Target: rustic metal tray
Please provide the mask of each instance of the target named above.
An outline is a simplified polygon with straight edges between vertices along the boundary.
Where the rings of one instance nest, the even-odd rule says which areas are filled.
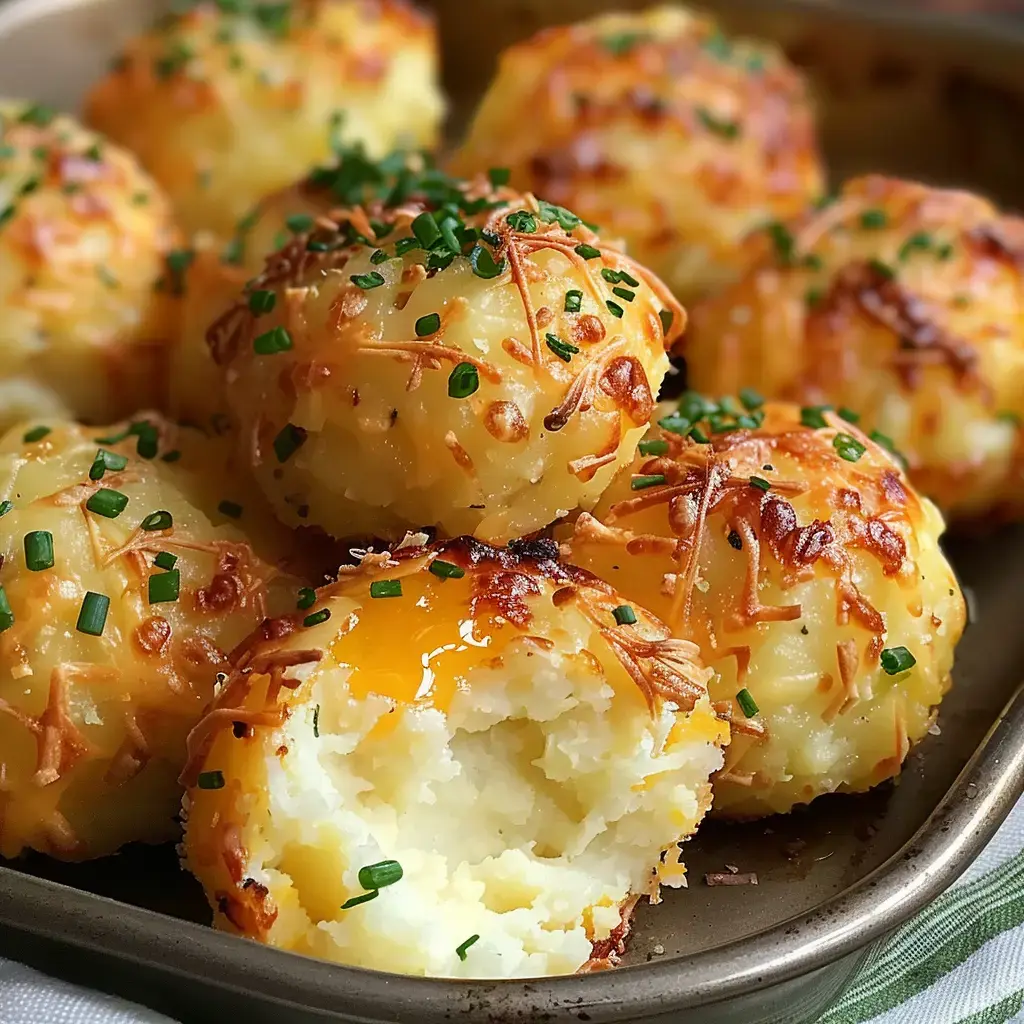
[[[626,967],[610,973],[531,982],[453,983],[341,968],[246,942],[205,928],[208,912],[197,885],[177,869],[172,848],[136,849],[94,865],[65,866],[34,857],[0,867],[0,953],[143,1002],[186,1021],[220,1021],[232,1013],[253,1022],[353,1021],[433,1024],[445,1021],[672,1021],[678,1024],[800,1024],[812,1021],[842,990],[872,945],[948,886],[983,848],[1024,788],[1024,633],[1019,624],[1024,587],[1024,528],[1010,528],[986,537],[955,537],[948,546],[972,600],[972,621],[959,653],[953,691],[942,708],[940,730],[914,752],[900,781],[865,796],[828,798],[795,815],[742,825],[706,824],[688,849],[691,889],[670,895],[657,911],[640,910]],[[879,169],[979,189],[1010,205],[1022,205],[1020,125],[1024,119],[1024,27],[937,19],[801,0],[710,2],[731,26],[775,37],[811,72],[821,93],[825,145],[835,176]],[[13,0],[0,9],[0,91],[74,110],[87,84],[101,72],[120,39],[147,21],[159,5],[141,0]],[[605,6],[639,6],[578,0],[438,0],[456,124],[486,82],[499,48],[545,23],[579,17]],[[758,887],[705,887],[699,879],[729,863],[758,873]]]

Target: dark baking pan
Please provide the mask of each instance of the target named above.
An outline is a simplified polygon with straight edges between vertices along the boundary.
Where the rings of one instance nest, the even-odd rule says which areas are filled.
[[[827,798],[798,814],[742,825],[706,824],[689,846],[690,890],[670,893],[661,908],[640,910],[626,966],[610,973],[526,982],[462,983],[409,978],[328,965],[213,932],[199,888],[177,869],[172,848],[130,850],[105,862],[71,867],[32,858],[0,867],[0,951],[74,980],[109,989],[187,1021],[221,1021],[231,1015],[253,1022],[349,1021],[430,1024],[445,1021],[672,1021],[678,1024],[797,1024],[812,1021],[842,990],[873,945],[947,887],[978,854],[1024,789],[1024,631],[1019,627],[1024,588],[1024,529],[1009,529],[983,538],[956,538],[949,547],[972,598],[972,622],[959,653],[953,691],[942,708],[939,731],[914,751],[899,782],[861,797]],[[778,39],[812,73],[820,93],[825,144],[835,176],[879,169],[975,189],[1020,206],[1020,124],[1024,122],[1024,27],[948,20],[798,0],[712,4],[731,26]],[[123,37],[152,17],[157,5],[136,0],[15,0],[0,9],[0,90],[72,109]],[[500,47],[546,23],[579,17],[611,4],[582,0],[438,0],[456,122],[485,85]],[[758,874],[758,886],[708,888],[700,879],[730,863]]]

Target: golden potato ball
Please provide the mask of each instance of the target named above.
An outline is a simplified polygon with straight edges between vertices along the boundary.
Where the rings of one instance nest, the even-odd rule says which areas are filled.
[[[1020,429],[1024,408],[1024,344],[1021,257],[1024,252],[1024,220],[1004,215],[979,196],[871,175],[848,182],[834,202],[787,225],[777,224],[749,243],[758,254],[753,269],[730,289],[698,307],[683,347],[693,388],[726,394],[742,386],[756,387],[767,395],[812,405],[829,404],[859,412],[863,429],[883,434],[906,457],[912,482],[952,517],[1019,516],[1024,508],[1024,453]]]
[[[326,159],[337,141],[362,141],[374,156],[382,156],[397,145],[432,146],[445,108],[437,81],[436,36],[432,20],[401,0],[298,0],[263,5],[247,1],[202,2],[185,12],[165,17],[149,32],[131,41],[109,74],[94,86],[86,101],[87,121],[135,152],[171,196],[184,227],[190,232],[207,229],[226,238],[258,199],[295,181],[309,168]]]
[[[0,440],[0,780],[0,855],[11,858],[28,847],[62,859],[79,860],[110,854],[129,841],[158,842],[175,837],[180,790],[176,779],[185,761],[185,738],[212,696],[217,675],[227,668],[229,652],[269,614],[294,606],[296,587],[257,555],[235,521],[245,510],[226,499],[220,510],[205,510],[208,491],[229,487],[222,465],[206,463],[209,441],[150,416],[128,428],[90,429],[59,421],[21,423]]]
[[[165,259],[173,250],[176,236],[165,196],[128,153],[42,105],[0,100],[0,430],[29,415],[69,416],[104,423],[152,403],[159,393],[167,347],[174,332],[164,293]]]
[[[633,14],[605,14],[574,25],[548,29],[506,50],[454,164],[463,175],[497,166],[511,168],[512,184],[569,207],[599,226],[609,236],[627,239],[630,253],[661,275],[684,303],[734,279],[744,268],[741,240],[751,229],[772,218],[794,215],[823,190],[823,173],[805,81],[774,45],[725,37],[713,21],[680,8],[664,6]]]
[[[955,647],[965,623],[965,603],[955,577],[938,544],[944,522],[933,504],[915,493],[891,455],[834,412],[802,413],[798,406],[782,403],[709,403],[690,393],[679,410],[663,406],[633,465],[616,479],[592,517],[584,514],[576,524],[570,557],[663,618],[677,636],[694,641],[717,674],[710,684],[712,698],[730,707],[734,737],[715,785],[715,810],[729,816],[782,813],[823,793],[864,790],[898,774],[909,749],[927,732],[949,683]]]
[[[678,842],[692,833],[711,802],[710,775],[721,766],[728,726],[711,707],[698,651],[640,608],[633,610],[608,585],[557,561],[557,546],[549,540],[496,549],[463,538],[450,544],[371,555],[334,585],[308,595],[302,609],[270,624],[241,649],[211,710],[189,738],[184,856],[207,892],[217,927],[284,949],[365,968],[442,977],[537,977],[608,965],[620,950],[636,900],[685,883]]]
[[[334,536],[401,537],[405,529],[435,525],[450,536],[469,532],[494,542],[526,535],[580,505],[593,505],[617,467],[632,458],[667,366],[665,346],[685,324],[685,314],[657,278],[588,229],[574,214],[503,186],[460,182],[430,169],[404,176],[389,201],[334,211],[277,252],[238,303],[209,333],[211,349],[225,376],[230,411],[237,419],[252,469],[283,522],[319,526]]]

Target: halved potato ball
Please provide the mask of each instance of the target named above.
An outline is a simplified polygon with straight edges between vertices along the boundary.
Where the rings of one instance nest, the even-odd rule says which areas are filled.
[[[618,477],[593,514],[580,517],[571,544],[571,557],[662,617],[677,636],[695,641],[717,674],[710,685],[711,697],[732,707],[733,739],[715,786],[715,810],[734,817],[784,812],[823,793],[863,790],[897,774],[911,745],[926,733],[949,682],[955,647],[965,623],[965,604],[954,574],[937,544],[944,522],[933,504],[913,492],[892,456],[839,416],[782,403],[763,405],[747,394],[748,410],[735,402],[709,403],[690,393],[678,411],[662,406],[661,426],[653,425],[633,466]]]
[[[332,211],[277,252],[237,305],[209,331],[211,351],[225,373],[229,405],[239,422],[254,471],[283,522],[321,526],[332,535],[401,536],[407,528],[435,524],[451,535],[471,532],[487,540],[506,540],[534,531],[579,505],[593,505],[617,468],[632,457],[668,363],[663,348],[685,325],[685,313],[657,278],[595,235],[571,212],[501,186],[457,181],[428,168],[401,173],[388,201]]]
[[[268,615],[294,605],[295,587],[255,553],[233,521],[245,509],[225,499],[220,511],[203,512],[210,489],[230,486],[220,465],[205,466],[207,441],[195,431],[180,431],[152,416],[112,432],[60,423],[19,425],[0,440],[0,856],[13,857],[27,846],[63,859],[78,860],[109,854],[128,841],[161,841],[174,837],[180,790],[176,780],[185,760],[185,738],[212,696],[216,675],[228,667],[228,653]]]
[[[111,72],[93,88],[86,103],[88,121],[132,150],[169,193],[187,231],[207,229],[226,237],[257,200],[299,178],[307,169],[327,158],[337,140],[362,141],[374,156],[382,156],[397,145],[433,146],[444,107],[437,81],[436,33],[430,19],[401,0],[306,0],[269,4],[245,1],[236,3],[201,2],[186,12],[163,18],[150,32],[131,41]]]
[[[709,775],[721,766],[727,727],[707,700],[707,677],[694,644],[672,639],[662,624],[589,574],[558,562],[554,542],[519,542],[500,550],[463,538],[445,545],[366,556],[361,566],[303,602],[303,610],[268,625],[243,648],[209,713],[189,739],[184,858],[207,892],[219,927],[275,946],[352,965],[417,975],[460,977],[527,977],[567,973],[615,960],[637,899],[685,880],[677,842],[691,835],[710,803]]]
[[[130,155],[74,122],[34,103],[0,102],[0,430],[29,415],[70,416],[103,423],[154,402],[162,380],[166,348],[174,333],[160,285],[165,275],[165,257],[174,249],[175,235],[166,198]]]
[[[511,168],[513,184],[573,209],[612,236],[626,238],[631,254],[659,273],[685,303],[738,276],[744,266],[740,241],[752,228],[771,218],[794,215],[823,190],[823,175],[805,82],[774,45],[726,38],[711,19],[667,5],[634,14],[605,14],[575,25],[548,29],[506,50],[454,164],[459,173],[468,174],[494,166]]]
[[[862,428],[883,434],[906,456],[912,481],[951,517],[1024,513],[1024,448],[1020,424],[1024,413],[1024,341],[1021,261],[1024,256],[1024,220],[999,214],[991,204],[977,196],[871,175],[848,182],[836,200],[788,225],[777,224],[750,240],[755,266],[740,282],[698,307],[684,345],[691,386],[710,393],[729,393],[742,386],[756,387],[769,396],[815,405],[828,403],[860,412]]]

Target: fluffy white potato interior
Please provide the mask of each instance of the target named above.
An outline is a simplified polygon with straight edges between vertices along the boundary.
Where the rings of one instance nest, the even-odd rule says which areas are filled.
[[[707,807],[710,775],[721,766],[724,728],[699,684],[689,712],[660,697],[650,706],[603,636],[617,595],[577,575],[583,597],[556,609],[550,579],[528,603],[533,618],[520,629],[505,617],[473,616],[465,602],[467,587],[455,579],[439,583],[424,572],[422,561],[414,576],[402,569],[403,596],[381,608],[355,594],[359,585],[321,593],[318,608],[331,610],[330,622],[303,631],[284,645],[293,658],[326,642],[330,655],[290,672],[304,680],[291,692],[282,724],[245,741],[222,732],[202,754],[202,771],[221,771],[227,783],[219,790],[190,789],[186,858],[218,909],[218,922],[276,945],[348,964],[405,973],[453,977],[524,977],[568,973],[615,952],[635,897],[684,880],[676,841],[692,833]],[[366,895],[359,869],[388,860],[400,862],[404,877],[369,900],[344,908],[347,901]],[[380,644],[378,628],[402,613],[411,652]],[[267,686],[257,678],[243,706],[249,712],[263,706]],[[470,567],[473,588],[507,586]],[[617,629],[665,632],[639,608],[640,625]],[[708,676],[694,663],[687,670],[695,681]],[[522,561],[512,572],[539,579]],[[601,623],[594,622],[591,597],[599,602]]]

